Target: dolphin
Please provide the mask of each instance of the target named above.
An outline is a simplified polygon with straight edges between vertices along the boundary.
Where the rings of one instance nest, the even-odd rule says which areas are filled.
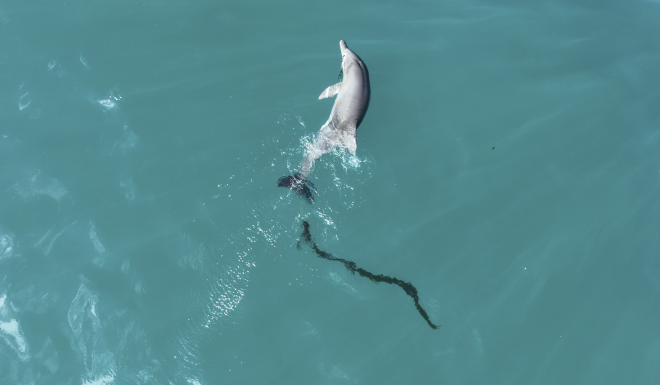
[[[366,66],[359,56],[349,49],[345,41],[341,39],[339,43],[342,56],[341,69],[339,75],[341,81],[325,89],[319,96],[319,100],[337,96],[328,120],[318,132],[313,143],[306,151],[299,172],[291,176],[285,176],[278,179],[277,187],[287,187],[296,192],[312,204],[314,199],[312,189],[316,190],[313,185],[307,178],[314,164],[315,160],[331,150],[335,146],[341,146],[348,150],[350,154],[355,155],[356,151],[356,131],[366,115],[370,100],[370,89],[369,74]]]

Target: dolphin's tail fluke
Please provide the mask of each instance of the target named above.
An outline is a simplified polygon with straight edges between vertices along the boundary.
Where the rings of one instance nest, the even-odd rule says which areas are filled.
[[[316,192],[316,189],[312,183],[307,179],[303,177],[299,172],[291,176],[284,176],[278,179],[277,187],[286,187],[297,193],[309,203],[313,205],[314,197],[314,192]]]

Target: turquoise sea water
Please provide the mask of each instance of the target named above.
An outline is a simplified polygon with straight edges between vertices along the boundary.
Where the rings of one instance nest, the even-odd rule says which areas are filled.
[[[76,1],[0,1],[0,384],[658,384],[660,375],[660,1],[404,1],[270,2]],[[372,91],[371,106],[357,134],[357,157],[339,149],[321,158],[310,176],[319,193],[313,207],[276,183],[278,178],[296,172],[306,146],[327,119],[333,102],[316,97],[336,81],[341,61],[338,40],[344,39],[369,67]],[[432,331],[402,289],[352,274],[339,263],[321,259],[306,245],[296,248],[304,219],[319,248],[376,274],[386,274],[414,284],[432,321],[443,326]]]

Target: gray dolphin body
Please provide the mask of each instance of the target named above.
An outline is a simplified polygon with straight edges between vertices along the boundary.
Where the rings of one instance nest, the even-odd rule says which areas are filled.
[[[278,186],[287,187],[299,193],[311,203],[313,202],[312,184],[307,179],[315,160],[331,150],[335,146],[341,146],[347,149],[354,156],[356,152],[356,131],[366,114],[370,100],[370,92],[369,74],[366,66],[359,56],[347,47],[345,41],[341,40],[340,45],[342,56],[341,72],[343,76],[342,81],[325,89],[318,98],[322,99],[337,96],[328,120],[318,132],[314,143],[307,149],[302,162],[300,172],[292,176],[281,177],[278,181]]]

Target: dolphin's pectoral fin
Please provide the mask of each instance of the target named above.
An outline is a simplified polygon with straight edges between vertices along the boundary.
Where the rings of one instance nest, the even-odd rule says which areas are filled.
[[[341,83],[337,83],[325,89],[319,97],[318,99],[320,100],[326,98],[332,97],[336,95],[337,95],[338,91],[339,91],[339,87]]]
[[[341,145],[348,150],[348,151],[351,155],[355,155],[357,146],[356,141],[356,130],[352,130],[352,131],[345,133],[342,139],[342,141]]]

